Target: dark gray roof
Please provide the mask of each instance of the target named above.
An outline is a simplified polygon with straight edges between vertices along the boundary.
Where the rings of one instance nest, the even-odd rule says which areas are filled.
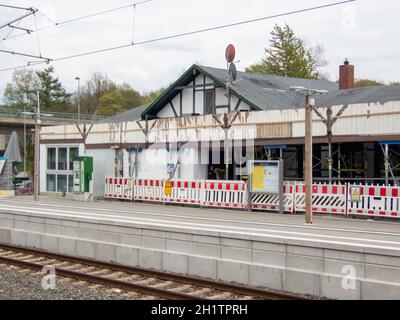
[[[238,76],[232,87],[239,93],[264,110],[283,109],[290,109],[297,107],[304,106],[305,103],[304,94],[294,93],[287,92],[291,86],[300,86],[320,90],[325,90],[330,92],[326,95],[316,97],[316,105],[323,107],[342,105],[377,103],[384,103],[392,101],[400,101],[400,86],[396,85],[388,86],[380,86],[342,90],[337,89],[339,84],[324,80],[311,80],[295,78],[289,78],[271,75],[255,74],[250,74],[242,72],[238,72]],[[208,73],[222,81],[226,78],[226,70],[207,67],[200,67]]]
[[[231,88],[240,96],[253,104],[258,108],[262,110],[287,109],[303,105],[305,100],[301,94],[288,92],[290,87],[295,86],[310,87],[314,89],[321,90],[334,91],[338,90],[338,84],[327,80],[311,80],[298,78],[284,77],[272,75],[260,74],[254,74],[243,72],[237,72],[237,80],[233,83]],[[224,83],[226,82],[227,70],[201,66],[200,67],[204,72]]]
[[[352,104],[367,103],[383,103],[391,101],[400,101],[400,86],[388,86],[372,87],[344,90],[338,90],[338,83],[325,80],[312,80],[261,74],[253,74],[242,72],[238,72],[237,79],[230,87],[230,91],[250,106],[252,110],[272,110],[293,109],[305,106],[305,98],[304,93],[297,93],[288,91],[290,87],[296,86],[320,90],[324,90],[329,91],[327,95],[316,97],[316,105],[323,107]],[[142,114],[142,120],[147,116],[156,116],[159,111],[172,99],[179,93],[178,87],[183,87],[191,83],[196,76],[203,74],[212,79],[221,87],[225,86],[227,79],[227,71],[224,69],[193,65],[162,94],[145,109]]]
[[[354,89],[340,90],[335,91],[323,96],[317,97],[316,102],[317,106],[326,107],[330,106],[343,105],[377,103],[383,104],[387,102],[396,101],[400,101],[400,86],[396,85],[390,86],[380,86],[361,88]]]
[[[289,109],[295,107],[303,106],[305,101],[304,96],[298,93],[288,92],[288,89],[292,86],[312,87],[314,89],[332,91],[338,90],[338,84],[327,80],[312,80],[277,76],[273,75],[253,74],[242,72],[237,72],[237,79],[230,87],[231,92],[249,105],[254,110],[264,110]],[[219,86],[225,86],[227,79],[227,70],[196,65],[194,65],[189,69],[178,79],[142,113],[142,119],[147,115],[151,115],[155,116],[165,105],[180,92],[174,88],[188,85],[194,78],[200,74],[204,74],[214,80]]]
[[[113,123],[129,121],[141,120],[141,113],[147,109],[148,105],[148,104],[140,106],[139,106],[119,114],[104,119],[98,122],[99,123]]]

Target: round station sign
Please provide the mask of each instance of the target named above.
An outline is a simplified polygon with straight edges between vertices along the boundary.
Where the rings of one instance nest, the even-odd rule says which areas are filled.
[[[226,51],[225,56],[228,63],[232,63],[234,61],[236,53],[236,51],[235,47],[231,44],[229,44],[226,49]]]

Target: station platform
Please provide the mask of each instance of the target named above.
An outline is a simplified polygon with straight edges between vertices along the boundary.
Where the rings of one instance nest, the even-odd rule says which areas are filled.
[[[305,216],[276,214],[207,208],[184,207],[169,205],[101,201],[97,202],[82,202],[53,197],[42,196],[39,202],[33,201],[32,197],[13,197],[0,199],[0,233],[2,242],[27,246],[141,267],[186,274],[278,290],[343,299],[400,299],[400,221],[379,221],[314,215],[314,225],[305,225]],[[343,285],[349,274],[347,270],[354,270],[354,286]]]

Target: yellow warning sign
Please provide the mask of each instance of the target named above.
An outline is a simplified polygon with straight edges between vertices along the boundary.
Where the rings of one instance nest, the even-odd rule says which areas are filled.
[[[172,185],[170,179],[168,179],[165,184],[164,190],[164,194],[168,196],[170,196],[172,193]]]
[[[351,190],[352,203],[353,202],[359,202],[360,200],[360,188],[354,187]]]
[[[265,168],[262,166],[254,166],[253,169],[251,179],[252,177],[251,183],[252,181],[252,190],[264,190],[265,188]]]

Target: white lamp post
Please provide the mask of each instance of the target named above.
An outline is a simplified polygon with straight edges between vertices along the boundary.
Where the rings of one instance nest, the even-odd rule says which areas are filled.
[[[77,77],[74,79],[78,81],[78,124],[80,121],[80,77]]]

